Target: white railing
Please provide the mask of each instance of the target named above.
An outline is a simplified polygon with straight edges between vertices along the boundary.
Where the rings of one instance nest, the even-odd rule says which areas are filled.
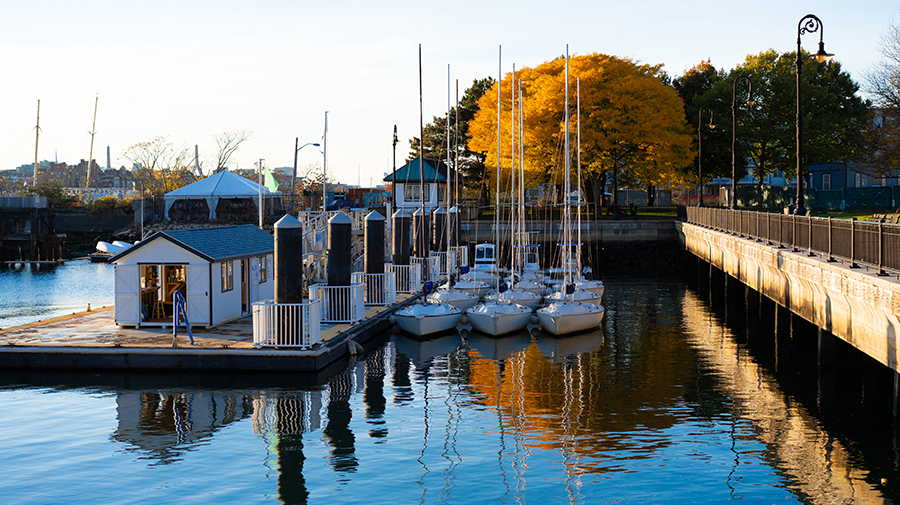
[[[312,300],[302,303],[281,304],[275,303],[273,299],[252,303],[253,339],[254,346],[299,347],[304,348],[309,347],[321,341],[321,304],[319,300]],[[302,318],[302,329],[299,325]]]
[[[464,245],[462,246],[453,247],[451,248],[455,253],[456,260],[458,265],[468,265],[468,246]]]
[[[438,267],[437,261],[429,261],[428,258],[422,258],[410,257],[410,263],[420,265],[422,273],[426,273],[424,281],[438,281],[440,278],[440,273]]]
[[[322,322],[335,323],[355,323],[361,321],[365,316],[363,284],[353,284],[349,286],[329,286],[321,284],[309,285],[309,298],[322,301]]]
[[[419,291],[422,286],[422,272],[420,264],[400,265],[386,264],[386,271],[394,273],[395,279],[396,293],[414,293]]]
[[[351,284],[363,284],[364,288],[364,304],[367,306],[385,306],[393,304],[397,301],[396,281],[395,276],[392,272],[378,273],[373,273],[353,272],[351,275]]]
[[[429,262],[435,264],[434,267],[438,269],[438,275],[447,275],[454,272],[456,269],[456,251],[451,250],[447,252],[432,252],[430,256]]]

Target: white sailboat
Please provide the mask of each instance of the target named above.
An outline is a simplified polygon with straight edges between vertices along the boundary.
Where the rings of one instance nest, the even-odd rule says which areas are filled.
[[[573,283],[571,253],[572,240],[571,225],[571,211],[569,199],[566,197],[564,209],[564,253],[563,266],[565,270],[565,288],[558,292],[561,300],[552,302],[549,306],[537,310],[538,319],[543,329],[554,335],[560,335],[589,330],[599,326],[605,313],[605,309],[597,303],[588,303],[577,301],[572,297],[576,292],[587,293],[587,291],[577,290]],[[565,83],[565,161],[564,194],[568,195],[571,191],[570,184],[569,119],[569,101],[568,46],[566,52]]]
[[[532,308],[507,301],[500,298],[508,287],[504,284],[498,287],[498,295],[495,301],[480,304],[466,311],[469,322],[473,328],[490,335],[500,335],[520,330],[526,327],[531,320]],[[498,122],[497,126],[498,144],[497,169],[498,189],[496,197],[499,203],[500,158],[500,135],[502,68],[501,64],[498,77]],[[496,266],[495,248],[493,244],[479,244],[484,252],[482,260],[492,260]],[[512,78],[513,82],[512,107],[513,121],[515,117],[515,67],[513,67]],[[512,169],[515,170],[515,152],[513,151],[513,165]],[[478,265],[478,248],[476,248],[476,269]],[[522,292],[524,296],[534,296],[532,293]]]
[[[422,303],[409,306],[399,310],[394,314],[395,320],[400,328],[416,336],[424,336],[438,333],[455,328],[462,316],[463,311],[458,307],[442,301],[430,302],[427,298],[428,292],[431,291],[432,282],[425,282],[425,294],[422,298]],[[420,138],[424,138],[422,92],[422,86],[421,43],[419,49],[420,122]],[[421,195],[425,195],[424,182],[423,148],[420,142],[419,156]],[[424,213],[424,200],[423,196],[420,210]]]
[[[474,329],[489,335],[501,335],[521,330],[527,326],[532,316],[532,309],[519,304],[504,302],[485,302],[465,311],[469,322]]]

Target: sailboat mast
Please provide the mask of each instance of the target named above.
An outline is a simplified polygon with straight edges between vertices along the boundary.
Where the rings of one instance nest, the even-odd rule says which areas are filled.
[[[520,273],[524,272],[526,237],[527,237],[525,225],[525,210],[524,167],[524,115],[523,96],[521,86],[521,79],[518,83],[519,93],[519,203],[520,225],[519,232],[520,246]]]
[[[578,193],[577,239],[577,247],[576,251],[577,257],[577,263],[579,274],[582,270],[582,239],[581,220],[582,208],[581,195],[582,191],[581,170],[581,155],[580,142],[581,138],[580,121],[580,78],[576,78],[577,114],[577,163],[578,185],[577,189]]]
[[[38,163],[38,143],[40,127],[39,128],[40,106],[40,101],[38,98],[37,105],[37,120],[35,129],[36,133],[35,146],[35,156],[33,174],[33,187],[37,187]]]
[[[423,118],[423,99],[422,68],[421,44],[419,44],[419,64],[420,118],[419,156],[420,176],[420,198],[422,213],[422,218],[420,222],[421,229],[419,231],[421,240],[426,241],[425,234],[425,196],[424,171],[423,156],[424,133]]]
[[[497,136],[496,167],[497,171],[496,176],[495,211],[495,227],[494,236],[499,236],[499,209],[500,179],[501,165],[500,161],[501,157],[501,119],[502,75],[502,46],[500,46],[500,51],[498,56],[497,107]]]
[[[511,182],[509,190],[511,199],[515,190],[516,168],[516,116],[516,71],[515,64],[512,65],[512,79],[510,88],[511,96],[511,111],[510,126],[511,142],[510,146],[511,164],[510,178]],[[512,201],[510,201],[510,210],[509,214],[510,218],[510,240],[509,244],[510,252],[510,262],[511,272],[514,267],[514,261],[515,227],[513,226],[514,220],[514,214],[511,209],[511,205]]]
[[[93,118],[92,128],[90,132],[91,136],[91,142],[89,156],[87,162],[87,178],[86,182],[85,187],[90,187],[90,178],[92,166],[92,154],[94,141],[94,137],[96,132],[95,125],[96,127],[97,103],[98,105],[99,94],[95,98],[95,106]]]
[[[327,124],[328,111],[325,111],[325,118],[323,135],[322,139],[323,153],[323,200],[322,209],[323,215],[326,211],[327,207],[327,137],[328,122]]]
[[[569,52],[567,44],[566,49],[565,82],[565,140],[564,144],[565,154],[564,158],[565,162],[564,168],[564,193],[565,253],[564,261],[565,285],[569,285],[571,274],[571,253],[570,249],[571,245],[570,212],[570,157],[569,134]]]
[[[447,182],[446,193],[447,217],[445,224],[447,240],[446,245],[446,264],[448,271],[451,269],[450,258],[452,249],[451,238],[451,222],[452,218],[450,202],[451,172],[450,168],[451,164],[451,146],[450,123],[451,102],[450,67],[448,63],[448,72],[447,119],[446,123],[447,145]]]

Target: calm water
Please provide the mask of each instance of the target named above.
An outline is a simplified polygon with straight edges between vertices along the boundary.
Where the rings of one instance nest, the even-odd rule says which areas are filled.
[[[302,387],[303,377],[0,374],[0,446],[6,471],[0,487],[4,503],[417,503],[679,503],[741,501],[748,503],[884,503],[897,494],[892,482],[897,475],[890,415],[878,417],[857,399],[827,409],[815,369],[809,379],[800,358],[795,369],[769,357],[762,330],[750,330],[709,295],[684,282],[648,279],[608,278],[605,299],[607,314],[602,332],[561,339],[524,334],[498,339],[463,333],[421,343],[398,335],[319,387]]]
[[[113,265],[102,263],[91,263],[88,259],[68,261],[61,265],[55,266],[42,265],[33,268],[29,265],[14,268],[10,267],[0,268],[0,329],[69,314],[86,310],[89,302],[93,309],[114,304],[114,272]]]

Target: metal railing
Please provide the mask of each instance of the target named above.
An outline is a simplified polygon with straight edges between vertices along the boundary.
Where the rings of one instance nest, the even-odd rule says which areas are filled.
[[[438,281],[440,278],[440,274],[437,263],[436,261],[430,261],[429,258],[422,258],[410,257],[410,264],[419,264],[424,275],[424,281]]]
[[[438,275],[447,275],[454,272],[456,269],[456,251],[451,250],[447,252],[431,252],[429,259],[429,263],[433,263],[438,272]]]
[[[294,347],[307,348],[321,341],[321,304],[319,300],[313,300],[302,303],[279,304],[271,300],[252,303],[253,339],[253,345],[259,347],[271,346],[278,347]]]
[[[889,273],[900,274],[900,225],[885,223],[883,219],[876,221],[859,221],[855,218],[849,219],[839,219],[737,210],[702,207],[687,207],[685,222],[795,251],[805,251],[809,256],[820,255],[831,261],[841,260],[849,262],[851,269],[862,265],[876,269],[879,276]]]
[[[380,273],[373,273],[353,272],[351,275],[351,284],[362,284],[364,287],[364,305],[369,306],[384,306],[396,303],[397,299],[396,282],[394,273],[390,272]]]
[[[395,279],[396,293],[414,293],[420,290],[422,286],[422,271],[421,264],[400,265],[386,264],[386,271],[394,273]]]
[[[452,247],[451,249],[455,252],[455,256],[457,260],[457,265],[468,265],[468,246],[462,245],[463,246]]]
[[[353,284],[349,286],[329,286],[321,284],[314,284],[309,287],[310,299],[322,301],[322,322],[333,323],[355,323],[361,321],[365,316],[363,284]]]

